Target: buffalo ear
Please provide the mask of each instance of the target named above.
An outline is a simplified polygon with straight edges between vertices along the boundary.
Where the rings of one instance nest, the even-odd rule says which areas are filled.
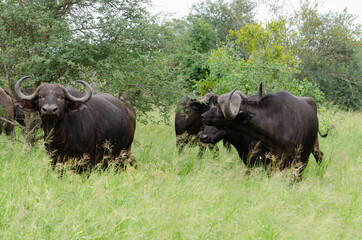
[[[25,99],[17,101],[12,105],[16,108],[18,107],[23,110],[27,112],[36,112],[38,109],[37,103],[35,101],[27,100],[23,100]]]
[[[250,121],[256,114],[257,113],[253,113],[248,111],[242,111],[240,112],[239,112],[238,116],[244,121]]]
[[[69,101],[67,104],[67,110],[71,112],[76,112],[81,111],[88,108],[88,106],[83,102],[77,102]]]

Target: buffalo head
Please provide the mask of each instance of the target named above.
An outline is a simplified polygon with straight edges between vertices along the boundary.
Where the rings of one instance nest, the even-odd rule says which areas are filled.
[[[259,95],[253,95],[247,98],[245,94],[235,89],[228,93],[218,96],[212,96],[210,99],[211,104],[213,107],[202,115],[203,122],[207,125],[215,126],[219,128],[225,128],[225,121],[237,119],[239,121],[243,122],[251,120],[255,115],[255,113],[251,112],[244,108],[245,103],[249,103],[252,102],[256,103],[263,97],[262,90],[262,84],[260,84],[259,91]]]
[[[199,139],[204,143],[208,143],[215,144],[222,140],[223,139],[229,134],[230,134],[232,130],[228,129],[219,129],[215,127],[211,126],[206,126],[202,133],[200,134]]]
[[[195,99],[189,99],[188,106],[189,104],[190,108],[196,113],[191,113],[187,115],[195,114],[197,115],[207,111],[210,107],[209,103],[211,98],[218,95],[211,93],[207,93],[207,94],[199,98]],[[188,107],[186,106],[185,106],[186,108]]]
[[[254,115],[249,112],[245,112],[241,111],[241,107],[242,103],[246,100],[246,96],[238,90],[235,94],[235,88],[232,92],[218,96],[212,97],[211,102],[213,107],[208,111],[203,114],[202,115],[203,122],[207,125],[215,126],[219,128],[225,128],[225,120],[233,120],[238,117],[238,119],[243,120],[249,120]]]
[[[63,86],[59,84],[50,84],[46,83],[41,85],[37,88],[35,92],[30,95],[25,95],[20,89],[22,82],[29,77],[25,76],[18,80],[15,86],[14,91],[16,95],[19,100],[13,106],[19,107],[25,111],[32,112],[39,112],[43,122],[51,122],[55,123],[64,117],[64,112],[71,112],[78,111],[88,108],[85,104],[92,96],[92,91],[90,85],[84,81],[76,81],[81,83],[85,86],[86,90],[86,94],[82,97],[76,97],[70,94],[68,90]]]

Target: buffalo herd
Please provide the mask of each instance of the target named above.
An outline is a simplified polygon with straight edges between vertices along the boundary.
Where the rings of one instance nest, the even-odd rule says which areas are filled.
[[[297,97],[285,91],[263,95],[262,85],[260,84],[259,93],[248,97],[243,93],[236,90],[220,95],[210,92],[201,97],[185,97],[178,106],[175,117],[176,144],[180,154],[189,142],[196,142],[200,147],[199,156],[201,157],[206,148],[204,144],[208,144],[211,149],[217,150],[216,143],[222,140],[235,148],[247,167],[262,166],[268,169],[278,169],[291,168],[296,169],[295,179],[299,179],[312,153],[318,163],[322,163],[323,153],[319,148],[318,134],[322,137],[327,136],[320,134],[318,122],[316,102],[312,98],[304,97]],[[96,167],[104,169],[114,166],[121,171],[128,165],[137,166],[136,161],[131,151],[136,125],[136,118],[134,110],[127,106],[122,98],[117,98],[106,93],[92,94],[92,87],[86,81],[77,81],[85,87],[85,94],[73,89],[68,89],[59,84],[44,83],[30,93],[21,89],[22,82],[30,77],[26,76],[18,80],[14,88],[15,102],[8,92],[0,87],[0,133],[4,130],[9,136],[12,132],[14,127],[14,115],[21,115],[22,111],[39,113],[41,121],[41,126],[44,132],[45,148],[50,155],[53,169],[62,169],[65,163],[72,165],[76,171],[81,172],[88,171]]]
[[[198,136],[202,142],[214,144],[223,139],[235,147],[239,155],[247,166],[252,167],[256,165],[261,165],[273,169],[282,169],[292,167],[295,171],[295,179],[300,179],[302,173],[308,161],[311,152],[319,164],[322,162],[323,154],[319,147],[318,132],[321,137],[327,137],[327,132],[324,136],[320,134],[317,113],[317,105],[314,99],[306,97],[297,97],[285,91],[280,91],[274,94],[268,94],[263,96],[262,86],[260,83],[259,94],[248,97],[240,91],[234,90],[219,96],[215,94],[207,94],[198,100],[202,102],[206,105],[208,110],[201,114],[202,123],[207,126],[202,128],[202,133]]]

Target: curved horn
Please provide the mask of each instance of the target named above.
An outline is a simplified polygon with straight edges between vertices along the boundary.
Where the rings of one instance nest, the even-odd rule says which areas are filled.
[[[230,107],[230,101],[233,94],[236,90],[238,88],[233,89],[228,95],[224,106],[224,117],[228,120],[232,120],[237,116],[233,114]]]
[[[21,92],[20,87],[22,83],[25,79],[30,78],[30,76],[25,76],[21,78],[16,82],[14,89],[15,94],[17,99],[28,100],[33,100],[36,96],[37,98],[37,94],[36,90],[32,95],[26,95]]]
[[[259,96],[258,94],[259,100],[261,99],[263,95],[262,86],[262,81],[259,86]]]
[[[86,94],[82,97],[78,98],[73,96],[66,90],[65,95],[66,93],[66,99],[71,100],[69,101],[80,102],[88,102],[92,95],[92,89],[90,85],[86,82],[81,80],[77,80],[77,82],[81,83],[85,86],[86,90]]]
[[[247,97],[244,93],[240,91],[236,91],[237,95],[238,93],[240,97],[243,98],[247,98]]]
[[[199,98],[198,101],[199,103],[208,104],[210,101],[211,97],[216,96],[218,96],[214,93],[210,92],[205,95]]]

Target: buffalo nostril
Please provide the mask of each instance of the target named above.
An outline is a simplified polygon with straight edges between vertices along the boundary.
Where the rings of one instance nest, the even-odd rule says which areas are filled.
[[[48,105],[44,105],[41,109],[41,111],[45,114],[52,114],[57,113],[58,109],[57,106]]]

